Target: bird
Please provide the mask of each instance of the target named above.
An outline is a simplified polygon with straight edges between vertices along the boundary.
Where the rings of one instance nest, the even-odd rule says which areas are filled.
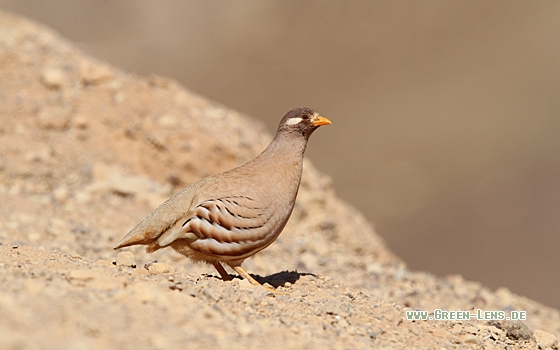
[[[320,126],[332,124],[330,120],[320,115],[313,109],[306,107],[291,109],[281,120],[274,138],[262,153],[246,163],[230,170],[203,178],[182,190],[160,205],[115,245],[114,249],[135,245],[147,245],[146,251],[150,253],[168,246],[193,261],[212,264],[225,282],[233,279],[222,265],[227,265],[253,285],[261,285],[241,266],[244,260],[264,249],[275,241],[284,228],[293,210],[302,175],[304,154],[310,135]],[[263,286],[269,290],[276,293],[271,287]]]

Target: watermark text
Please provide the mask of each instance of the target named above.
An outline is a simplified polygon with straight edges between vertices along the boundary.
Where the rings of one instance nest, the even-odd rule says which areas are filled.
[[[431,320],[451,321],[468,320],[472,319],[486,321],[495,320],[526,320],[526,311],[512,311],[508,313],[505,311],[490,311],[478,309],[473,311],[457,310],[446,310],[436,309],[431,312],[419,310],[406,310],[406,319],[410,321]]]

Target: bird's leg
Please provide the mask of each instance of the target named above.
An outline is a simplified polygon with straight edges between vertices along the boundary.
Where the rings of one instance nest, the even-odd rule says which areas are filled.
[[[247,280],[253,285],[262,285],[257,281],[248,273],[240,266],[234,266],[233,269],[243,278]]]
[[[271,292],[278,294],[287,295],[283,292],[279,291],[266,285],[262,285],[257,281],[239,265],[235,266],[230,265],[240,276],[248,281],[253,285],[256,285],[264,287],[266,289]]]
[[[223,267],[220,262],[212,262],[213,267],[214,266],[221,276],[223,281],[228,281],[232,280],[232,278],[226,271]]]

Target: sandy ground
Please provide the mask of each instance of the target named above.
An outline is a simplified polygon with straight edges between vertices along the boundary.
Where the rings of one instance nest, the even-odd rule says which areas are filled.
[[[292,218],[278,241],[243,265],[258,279],[285,292],[287,296],[271,294],[236,277],[232,282],[222,282],[212,267],[193,264],[168,249],[148,255],[139,246],[117,253],[110,247],[154,208],[172,194],[200,177],[233,167],[255,156],[272,138],[255,120],[193,94],[169,79],[158,77],[141,77],[119,71],[88,56],[50,30],[14,16],[0,13],[0,203],[0,349],[162,349],[182,347],[273,348],[487,349],[517,349],[558,348],[557,337],[560,333],[560,312],[510,292],[506,287],[494,291],[456,276],[440,277],[408,270],[405,263],[389,251],[358,211],[338,199],[328,178],[307,162],[301,189]],[[405,317],[408,310],[451,310],[526,311],[525,322],[492,322],[474,318],[452,321],[410,321]]]

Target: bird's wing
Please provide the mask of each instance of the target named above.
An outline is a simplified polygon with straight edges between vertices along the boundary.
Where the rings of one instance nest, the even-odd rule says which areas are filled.
[[[151,244],[163,233],[173,226],[179,220],[190,213],[197,191],[204,183],[207,179],[202,179],[186,188],[163,203],[148,216],[115,245],[114,249],[118,249],[127,246],[141,244]]]
[[[269,205],[265,205],[247,196],[230,196],[207,200],[196,207],[191,216],[185,217],[172,228],[160,236],[157,241],[158,245],[163,246],[169,245],[175,241],[183,239],[193,249],[206,254],[216,256],[243,255],[243,252],[252,250],[268,240],[270,231],[274,224],[273,212]]]

